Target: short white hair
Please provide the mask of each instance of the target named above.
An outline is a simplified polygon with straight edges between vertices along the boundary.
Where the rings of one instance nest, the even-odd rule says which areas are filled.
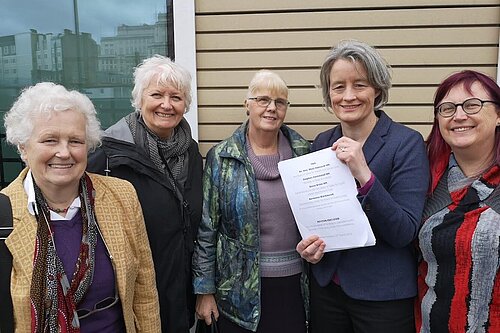
[[[19,152],[21,146],[25,145],[30,138],[34,127],[34,122],[37,116],[43,115],[49,118],[53,112],[62,112],[70,110],[76,111],[84,115],[86,122],[86,141],[88,150],[92,151],[100,145],[101,141],[102,133],[99,120],[97,118],[95,109],[93,104],[87,96],[75,90],[69,91],[63,86],[50,82],[42,82],[32,86],[28,87],[24,89],[11,108],[5,115],[4,120],[7,141],[17,147]]]
[[[167,57],[159,55],[155,55],[142,61],[142,63],[137,66],[134,72],[134,87],[132,91],[132,105],[136,111],[140,112],[142,107],[142,98],[143,92],[150,84],[156,78],[156,84],[164,86],[171,86],[183,93],[186,101],[186,112],[188,111],[192,100],[191,91],[191,74],[184,68]]]

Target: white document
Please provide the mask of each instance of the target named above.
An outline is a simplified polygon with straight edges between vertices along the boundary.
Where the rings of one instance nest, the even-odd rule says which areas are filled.
[[[357,190],[354,178],[345,164],[338,160],[335,153],[329,147],[309,154],[279,162],[278,166],[288,199],[298,227],[302,237],[306,238],[312,235],[317,235],[326,242],[325,252],[375,245],[375,238],[367,217],[363,210],[357,198]]]

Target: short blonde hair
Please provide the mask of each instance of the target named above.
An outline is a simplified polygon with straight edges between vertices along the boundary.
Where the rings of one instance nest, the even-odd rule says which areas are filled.
[[[265,90],[269,91],[274,94],[279,95],[283,95],[288,99],[288,88],[284,80],[277,74],[269,70],[263,69],[257,72],[253,77],[249,85],[247,94],[247,98],[254,97],[255,92],[261,90]]]

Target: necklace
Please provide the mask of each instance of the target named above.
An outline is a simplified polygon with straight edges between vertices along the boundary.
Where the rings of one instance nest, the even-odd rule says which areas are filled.
[[[52,211],[56,213],[66,213],[70,207],[71,206],[69,206],[65,208],[59,209],[61,208],[56,208],[52,207],[47,204],[47,208]]]

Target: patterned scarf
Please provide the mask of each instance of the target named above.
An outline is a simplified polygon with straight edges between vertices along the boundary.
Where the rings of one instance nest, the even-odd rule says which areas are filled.
[[[499,184],[498,173],[499,165],[494,165],[488,168],[482,175],[475,177],[469,177],[465,176],[455,160],[450,160],[450,166],[448,172],[448,189],[454,204],[458,206],[473,204],[480,208],[480,203],[484,201],[493,191]]]
[[[79,195],[82,204],[81,209],[83,224],[82,241],[80,245],[80,252],[76,264],[76,268],[70,283],[64,271],[63,265],[57,254],[50,225],[50,214],[48,206],[41,191],[33,179],[37,211],[36,217],[38,226],[37,230],[31,287],[30,291],[31,309],[31,332],[36,333],[80,333],[80,325],[76,311],[76,307],[83,298],[92,282],[95,263],[95,251],[98,233],[94,210],[94,190],[90,179],[86,173],[80,180]]]
[[[158,169],[164,174],[169,175],[168,168],[172,174],[173,178],[178,181],[184,166],[187,152],[191,141],[191,131],[188,122],[183,118],[175,129],[172,137],[168,139],[162,139],[155,134],[147,127],[139,113],[131,113],[125,119],[130,129],[135,142],[141,142],[138,138],[141,132],[139,126],[145,130],[144,141],[144,150],[148,152],[151,159]]]

